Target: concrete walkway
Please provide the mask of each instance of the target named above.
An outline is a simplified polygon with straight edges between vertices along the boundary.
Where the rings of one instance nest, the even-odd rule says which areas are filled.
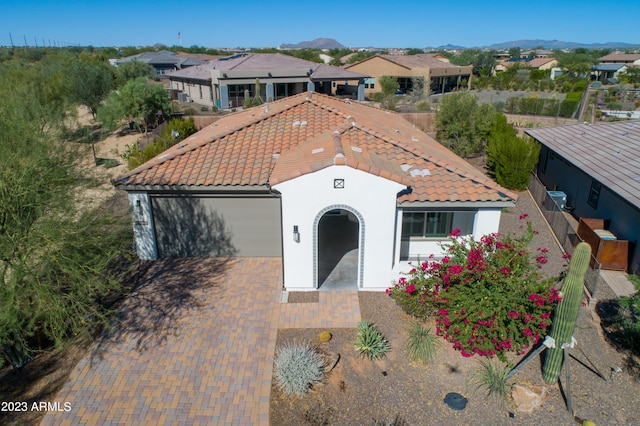
[[[49,412],[43,420],[42,425],[149,424],[192,424],[267,425],[269,420],[269,402],[274,354],[278,328],[331,328],[354,327],[360,319],[357,291],[322,292],[316,304],[281,304],[282,263],[280,258],[240,258],[222,267],[212,259],[184,260],[185,266],[174,260],[170,268],[162,268],[162,262],[146,275],[147,281],[136,294],[125,302],[120,312],[121,324],[112,334],[95,342],[88,355],[78,364],[57,396],[55,401],[70,402],[70,412]]]

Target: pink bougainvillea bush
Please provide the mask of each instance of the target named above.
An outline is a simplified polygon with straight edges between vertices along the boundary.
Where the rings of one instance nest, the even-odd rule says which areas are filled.
[[[405,311],[424,320],[434,317],[436,325],[436,333],[448,341],[466,357],[477,355],[492,357],[496,356],[504,361],[506,352],[511,351],[521,353],[544,338],[551,326],[551,314],[554,306],[560,299],[559,293],[553,286],[557,279],[543,279],[539,268],[548,261],[546,248],[539,248],[533,253],[527,248],[534,235],[530,222],[525,224],[521,235],[489,234],[477,241],[471,237],[459,237],[459,230],[454,230],[448,241],[442,244],[445,256],[438,260],[431,258],[413,265],[413,269],[386,291]]]

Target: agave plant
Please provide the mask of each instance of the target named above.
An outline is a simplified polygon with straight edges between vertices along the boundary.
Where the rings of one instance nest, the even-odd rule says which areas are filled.
[[[355,348],[362,356],[366,356],[370,359],[379,359],[385,356],[387,352],[391,349],[387,340],[373,324],[363,320],[357,324],[357,337],[354,343]]]

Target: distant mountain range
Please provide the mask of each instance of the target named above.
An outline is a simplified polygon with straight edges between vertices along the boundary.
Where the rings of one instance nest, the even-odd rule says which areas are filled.
[[[484,47],[492,49],[507,49],[517,47],[525,49],[532,49],[540,46],[546,49],[567,49],[584,48],[591,49],[614,48],[622,48],[622,49],[638,47],[640,45],[621,42],[594,43],[590,44],[552,40],[547,40],[536,39],[532,40],[518,40],[484,46]]]
[[[345,46],[338,42],[334,39],[330,38],[318,38],[311,41],[305,41],[295,44],[283,44],[279,47],[282,49],[303,49],[307,48],[316,49],[334,49],[345,48]]]
[[[484,46],[472,46],[476,48],[483,48],[499,50],[505,50],[510,48],[517,47],[524,49],[531,49],[540,47],[551,50],[556,49],[565,49],[586,48],[591,49],[614,48],[627,49],[640,47],[640,44],[635,44],[619,42],[594,43],[590,44],[552,40],[532,39],[534,40],[521,40],[511,41]],[[327,49],[345,48],[345,46],[334,39],[330,38],[318,38],[311,41],[305,41],[294,44],[281,44],[280,49],[302,49],[306,48]],[[449,44],[437,47],[433,49],[463,49],[472,47],[457,46]],[[398,47],[407,47],[405,46],[395,46]]]

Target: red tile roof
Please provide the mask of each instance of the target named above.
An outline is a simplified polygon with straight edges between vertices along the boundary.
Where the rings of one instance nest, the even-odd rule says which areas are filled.
[[[273,185],[336,164],[342,164],[398,182],[411,187],[412,192],[399,198],[400,202],[422,201],[427,202],[512,202],[517,195],[504,189],[478,171],[472,166],[395,113],[351,101],[346,101],[315,93],[304,93],[226,116],[141,166],[114,180],[114,184],[129,189],[155,187],[200,187],[204,189],[247,189],[251,187]]]

